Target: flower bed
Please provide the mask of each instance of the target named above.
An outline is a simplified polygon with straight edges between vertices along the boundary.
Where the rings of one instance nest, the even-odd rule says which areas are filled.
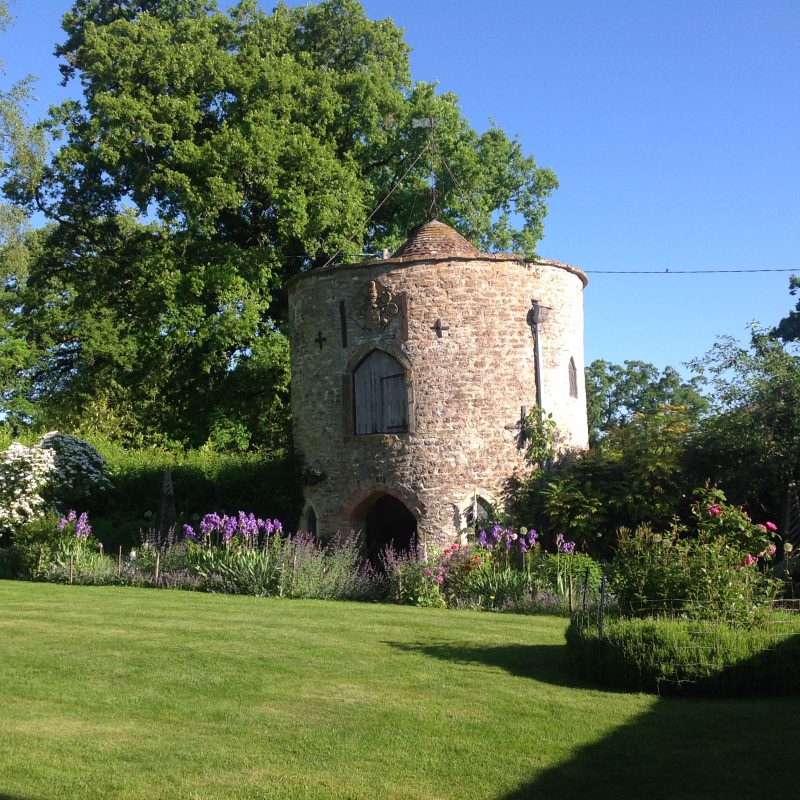
[[[182,534],[147,532],[140,546],[127,552],[105,553],[103,544],[95,540],[87,514],[71,511],[57,522],[49,516],[22,530],[11,549],[0,555],[0,577],[23,577],[56,582],[153,586],[260,596],[369,600],[381,599],[404,604],[520,612],[567,614],[575,605],[592,601],[600,583],[600,566],[589,557],[575,552],[574,544],[557,535],[555,552],[546,553],[536,532],[524,528],[517,531],[496,526],[480,533],[475,544],[400,553],[387,549],[383,554],[383,569],[375,570],[364,560],[360,541],[353,535],[319,543],[307,533],[286,534],[279,520],[261,519],[241,511],[237,516],[206,514],[196,527],[184,524]]]

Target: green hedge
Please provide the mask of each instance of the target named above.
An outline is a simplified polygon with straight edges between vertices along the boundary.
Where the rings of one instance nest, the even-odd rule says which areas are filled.
[[[566,633],[569,656],[583,676],[607,686],[665,694],[720,696],[755,694],[787,694],[800,692],[800,615],[774,611],[755,627],[734,627],[729,624],[659,618],[639,619],[611,619],[605,623],[603,641],[599,638],[597,626],[573,620]]]
[[[106,461],[113,489],[104,495],[91,498],[83,509],[89,512],[95,535],[109,549],[121,544],[126,547],[138,544],[140,531],[156,525],[160,508],[164,473],[170,470],[179,524],[190,522],[211,511],[235,514],[241,509],[260,517],[280,519],[288,530],[295,529],[301,512],[302,496],[301,466],[292,455],[283,451],[240,453],[221,453],[199,450],[177,453],[156,448],[128,450],[118,445],[94,441]]]

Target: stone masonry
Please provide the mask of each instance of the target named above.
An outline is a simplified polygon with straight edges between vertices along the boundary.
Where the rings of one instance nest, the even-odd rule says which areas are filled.
[[[493,504],[500,500],[509,477],[527,470],[519,440],[521,413],[536,406],[534,337],[527,319],[533,298],[551,311],[540,327],[542,362],[542,405],[556,420],[563,450],[588,446],[584,377],[582,292],[588,280],[579,269],[553,261],[528,261],[512,255],[482,254],[445,224],[434,221],[421,226],[392,258],[355,264],[342,264],[308,272],[289,282],[289,322],[295,445],[316,481],[306,487],[302,526],[315,519],[318,535],[326,537],[355,530],[364,531],[370,507],[385,494],[399,500],[414,517],[421,542],[445,544],[459,538],[477,498]],[[354,372],[375,349],[390,354],[399,366],[402,401],[407,402],[407,431],[355,434]]]

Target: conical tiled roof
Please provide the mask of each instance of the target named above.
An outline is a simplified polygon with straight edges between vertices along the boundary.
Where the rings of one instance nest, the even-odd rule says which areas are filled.
[[[418,259],[457,257],[474,257],[479,255],[479,251],[466,239],[449,226],[437,220],[432,220],[418,227],[393,256],[393,258]]]

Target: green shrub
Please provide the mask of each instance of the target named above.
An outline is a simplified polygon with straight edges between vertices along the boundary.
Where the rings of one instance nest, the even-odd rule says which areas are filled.
[[[346,599],[369,600],[376,598],[378,589],[370,569],[363,564],[359,545],[354,538],[336,539],[326,545],[317,544],[310,535],[281,536],[276,534],[259,546],[244,546],[235,540],[227,547],[190,544],[185,551],[189,564],[188,571],[202,578],[208,590],[248,595],[314,599]]]
[[[398,552],[389,547],[381,555],[381,565],[385,578],[385,596],[390,602],[423,607],[445,607],[446,603],[441,588],[444,583],[444,567],[436,564],[435,559],[430,560],[421,552]]]
[[[689,616],[733,622],[746,623],[756,617],[761,609],[769,608],[782,583],[768,574],[776,549],[774,538],[776,527],[772,522],[756,526],[742,510],[728,505],[721,491],[704,489],[696,492],[697,499],[692,509],[696,521],[693,535],[675,527],[666,533],[654,533],[649,526],[640,526],[633,532],[623,529],[619,532],[612,587],[624,613],[643,616],[678,610]]]
[[[59,515],[52,511],[44,516],[32,521],[15,532],[13,544],[8,550],[7,562],[13,565],[13,574],[7,576],[29,579],[42,579],[47,569],[53,561],[64,537],[62,532],[58,530]]]
[[[131,583],[119,576],[117,561],[99,552],[84,547],[71,552],[65,548],[57,552],[54,561],[48,565],[43,577],[48,581],[58,583],[64,583],[71,582],[75,584],[92,585],[112,585],[122,583]],[[72,567],[70,571],[70,556],[72,556]]]
[[[772,611],[756,626],[744,627],[718,622],[657,618],[640,619],[622,618],[606,620],[602,641],[596,624],[589,625],[579,617],[571,623],[566,633],[569,656],[583,676],[608,686],[651,692],[710,695],[792,693],[800,691],[797,676],[800,672],[800,615]]]
[[[87,508],[92,516],[96,534],[110,550],[122,544],[126,549],[138,545],[141,531],[158,523],[164,473],[170,470],[176,507],[178,530],[183,522],[192,522],[210,509],[234,514],[244,507],[261,517],[280,518],[291,530],[299,519],[302,503],[302,471],[300,462],[286,451],[262,451],[239,453],[220,453],[210,450],[172,451],[155,447],[133,450],[105,440],[95,440],[95,445],[106,460],[113,489],[90,499]]]
[[[676,531],[661,533],[654,532],[649,525],[641,525],[633,531],[622,527],[617,534],[617,550],[613,565],[612,590],[624,612],[639,615],[645,615],[671,609],[676,602],[681,602],[688,597],[689,570],[688,565],[690,542],[679,539]]]
[[[218,577],[222,579],[228,593],[242,594],[258,596],[283,596],[283,585],[281,579],[283,568],[283,544],[281,538],[276,536],[268,548],[254,549],[193,546],[187,551],[192,571],[204,579],[213,580]]]
[[[516,567],[489,562],[485,562],[472,576],[466,591],[461,597],[451,599],[451,605],[458,605],[458,599],[471,607],[483,607],[493,609],[506,609],[519,607],[525,597],[533,594],[534,588],[529,575]]]
[[[24,577],[24,571],[19,556],[18,551],[12,547],[0,547],[0,579],[14,579]]]
[[[564,553],[549,553],[543,552],[537,572],[539,588],[544,591],[555,592],[565,596],[570,577],[572,585],[574,598],[577,603],[586,583],[587,596],[595,597],[599,590],[602,578],[602,569],[600,564],[590,556],[585,554],[576,552]]]

